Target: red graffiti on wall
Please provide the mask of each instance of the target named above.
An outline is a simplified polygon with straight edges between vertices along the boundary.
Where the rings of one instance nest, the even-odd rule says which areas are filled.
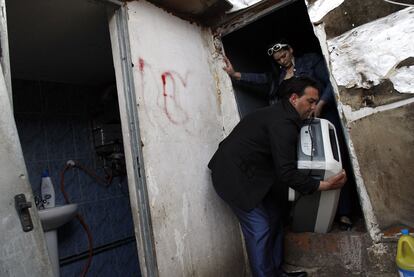
[[[184,79],[179,73],[172,71],[167,71],[163,73],[162,72],[161,76],[163,87],[163,93],[162,91],[163,99],[163,110],[167,117],[172,123],[177,124],[181,124],[187,122],[189,118],[187,112],[183,108],[179,101],[178,94],[175,77],[175,75],[185,88],[187,85],[187,75]],[[171,89],[167,90],[167,84],[168,84],[167,80],[170,80],[171,84],[170,88]],[[174,116],[169,110],[175,110]]]
[[[157,100],[157,104],[163,111],[166,116],[170,122],[177,125],[186,123],[189,119],[189,117],[187,113],[182,106],[180,101],[179,88],[180,86],[186,88],[187,86],[188,72],[184,77],[179,73],[175,71],[166,71],[161,74],[162,90],[156,83],[160,84],[154,80],[154,84],[157,85],[158,89],[162,98]],[[141,79],[141,84],[142,96],[145,103],[145,92],[144,94],[145,84],[144,86],[145,80],[144,76],[147,72],[154,78],[156,77],[151,67],[141,56],[138,60],[138,66]],[[143,109],[146,109],[145,104]],[[149,115],[147,111],[145,112]]]
[[[141,58],[140,57],[138,61],[139,66],[139,70],[143,75],[144,71],[145,61]]]
[[[140,77],[140,85],[142,94],[141,95],[144,105],[142,105],[144,113],[147,115],[148,121],[151,125],[155,126],[154,122],[152,121],[152,117],[150,113],[148,112],[146,103],[145,94],[145,77],[144,79],[145,72],[151,73],[151,75],[153,75],[152,73],[151,66],[145,62],[145,61],[143,58],[139,57],[138,62],[138,66]],[[148,70],[144,69],[146,68],[150,69]]]

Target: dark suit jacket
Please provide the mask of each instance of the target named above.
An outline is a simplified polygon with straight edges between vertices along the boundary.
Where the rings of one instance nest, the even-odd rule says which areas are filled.
[[[297,170],[297,141],[302,122],[299,115],[293,106],[286,99],[272,106],[258,110],[244,117],[225,140],[221,142],[218,149],[207,166],[212,170],[213,184],[218,194],[228,203],[246,211],[253,209],[262,201],[272,188],[278,190],[289,186],[305,195],[316,191],[320,182]]]

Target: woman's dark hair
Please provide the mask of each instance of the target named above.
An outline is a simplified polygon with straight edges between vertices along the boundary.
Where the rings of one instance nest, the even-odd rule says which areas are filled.
[[[278,95],[280,99],[287,99],[294,93],[296,93],[299,97],[303,96],[304,92],[307,87],[312,87],[320,91],[319,85],[317,81],[309,77],[305,76],[301,76],[297,77],[296,76],[289,79],[283,81],[280,85],[278,91]]]

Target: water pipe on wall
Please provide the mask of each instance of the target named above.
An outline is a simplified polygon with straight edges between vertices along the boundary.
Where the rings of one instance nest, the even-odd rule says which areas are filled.
[[[60,188],[65,200],[66,204],[70,204],[70,200],[69,196],[65,190],[65,183],[64,178],[65,174],[69,169],[73,168],[77,168],[83,171],[93,178],[101,185],[105,187],[109,186],[112,181],[112,175],[106,179],[101,177],[93,171],[73,160],[68,160],[64,168],[61,173]],[[93,255],[93,239],[92,234],[90,230],[83,217],[78,212],[76,217],[82,226],[86,233],[88,238],[88,258],[85,264],[81,274],[82,277],[86,276],[92,261]]]

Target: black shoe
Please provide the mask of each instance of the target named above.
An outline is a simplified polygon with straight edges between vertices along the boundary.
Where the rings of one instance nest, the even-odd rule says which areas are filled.
[[[280,277],[290,277],[288,276],[295,277],[306,277],[308,276],[307,272],[303,271],[297,272],[287,272],[283,271],[279,276]]]
[[[347,216],[341,216],[339,220],[340,229],[344,231],[348,231],[352,230],[353,225],[351,219]]]

